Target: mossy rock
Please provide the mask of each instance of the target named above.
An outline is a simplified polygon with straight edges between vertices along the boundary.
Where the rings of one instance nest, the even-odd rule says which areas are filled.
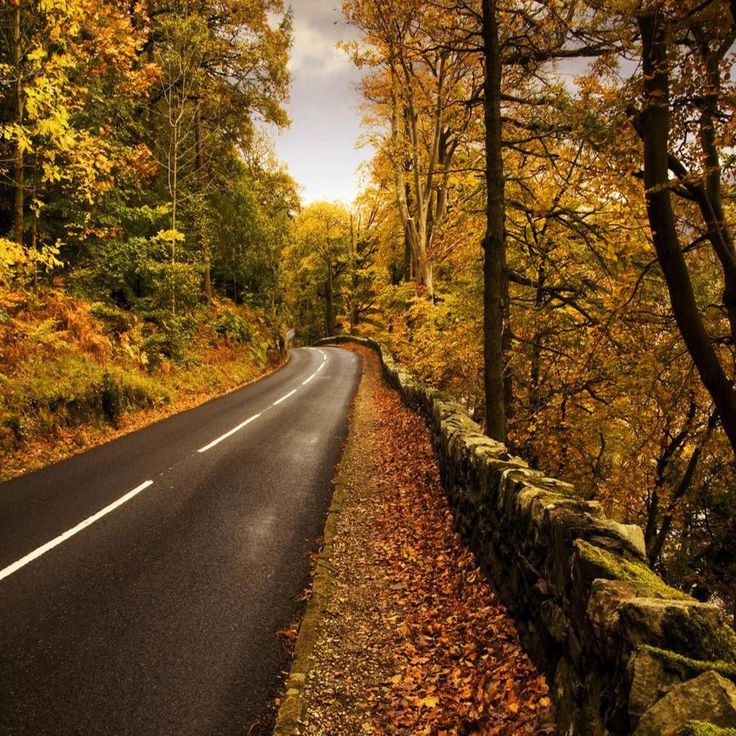
[[[712,617],[705,611],[694,608],[687,611],[675,608],[669,608],[664,614],[664,626],[672,648],[690,657],[736,664],[736,632],[724,622],[714,626]]]
[[[713,671],[736,682],[736,663],[720,660],[706,660],[688,657],[673,651],[648,645],[644,645],[639,648],[653,655],[669,670],[678,673],[682,679],[687,679],[707,671]]]
[[[689,721],[678,734],[678,736],[736,736],[736,728],[727,727],[727,728],[720,727],[710,723],[702,721]]]
[[[732,729],[736,724],[736,686],[729,680],[710,670],[697,677],[674,686],[644,714],[637,724],[634,736],[680,736],[684,727],[699,723],[705,723],[721,729]],[[715,732],[705,731],[710,734]]]
[[[576,546],[579,553],[584,560],[594,566],[603,578],[622,581],[631,584],[642,595],[650,595],[677,600],[693,600],[690,596],[668,585],[645,564],[628,560],[621,556],[603,549],[584,540],[576,540]]]

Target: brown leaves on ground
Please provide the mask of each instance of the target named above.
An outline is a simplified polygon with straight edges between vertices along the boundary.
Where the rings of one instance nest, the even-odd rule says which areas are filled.
[[[398,395],[377,380],[379,368],[372,352],[356,348],[367,362],[362,392],[370,391],[367,400],[357,402],[353,421],[372,437],[361,437],[361,445],[369,451],[348,453],[340,472],[369,478],[372,489],[347,502],[342,516],[357,514],[365,523],[339,530],[331,563],[335,568],[337,599],[326,614],[341,625],[326,624],[329,646],[318,646],[309,694],[307,733],[355,733],[357,719],[362,733],[449,736],[551,733],[551,704],[546,683],[520,647],[515,626],[452,527],[451,514],[442,492],[428,429],[421,418],[403,405]],[[341,588],[341,573],[351,582]],[[370,598],[370,608],[361,602],[361,596]],[[390,648],[390,652],[377,652],[377,646]],[[343,717],[333,708],[339,701]],[[343,719],[349,712],[350,726]],[[356,719],[355,709],[364,711]],[[370,667],[359,659],[371,660]]]

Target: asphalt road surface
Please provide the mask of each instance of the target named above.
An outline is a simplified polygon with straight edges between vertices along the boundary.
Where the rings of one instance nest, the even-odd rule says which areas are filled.
[[[309,579],[308,553],[322,532],[331,491],[330,482],[346,431],[348,410],[359,379],[359,360],[353,353],[333,348],[292,350],[290,362],[283,369],[243,389],[32,474],[0,485],[0,735],[229,736],[267,733],[273,690],[288,662],[276,632],[289,625],[299,610],[297,599]]]

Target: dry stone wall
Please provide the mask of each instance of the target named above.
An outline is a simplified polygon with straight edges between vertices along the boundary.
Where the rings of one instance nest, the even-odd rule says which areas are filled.
[[[581,498],[569,484],[546,477],[509,453],[505,446],[488,438],[459,403],[417,381],[384,347],[372,340],[339,335],[321,343],[359,342],[372,348],[379,354],[385,375],[407,403],[423,414],[432,432],[444,486],[458,530],[514,616],[526,648],[550,679],[560,735],[686,736],[691,734],[736,736],[736,636],[715,605],[701,603],[668,586],[647,566],[642,532],[638,526],[621,524],[606,517],[598,503]]]

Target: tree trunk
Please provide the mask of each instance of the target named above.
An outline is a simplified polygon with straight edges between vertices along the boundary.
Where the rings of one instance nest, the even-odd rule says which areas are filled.
[[[501,350],[503,362],[504,408],[505,417],[508,422],[514,415],[513,386],[513,377],[508,358],[512,348],[512,337],[508,270],[504,244],[504,256],[502,266],[502,298],[503,328]]]
[[[351,289],[348,304],[348,312],[350,327],[350,334],[354,334],[359,320],[357,299],[358,283],[357,254],[357,238],[356,227],[354,221],[354,216],[351,211],[350,218],[350,259],[349,261]],[[359,233],[360,223],[359,221],[357,230]]]
[[[485,77],[484,81],[485,97],[485,142],[486,146],[487,228],[484,240],[484,374],[486,429],[487,435],[504,443],[506,439],[503,338],[503,274],[505,242],[505,188],[502,153],[500,97],[501,91],[501,64],[496,13],[496,0],[483,0],[483,22]]]
[[[12,24],[13,61],[15,77],[15,122],[20,128],[23,124],[24,110],[22,71],[21,0],[16,0],[14,6]],[[14,156],[14,238],[17,243],[22,246],[24,242],[24,207],[25,203],[24,158],[24,153],[19,141],[16,141]]]
[[[640,15],[638,20],[641,31],[645,98],[642,119],[644,150],[644,179],[648,217],[655,249],[668,289],[673,312],[680,332],[702,381],[712,398],[732,448],[736,453],[736,395],[725,372],[703,323],[694,293],[688,269],[678,238],[669,185],[668,145],[669,141],[669,83],[667,51],[667,20],[661,13],[649,12]]]
[[[31,214],[30,251],[34,253],[38,251],[38,212],[36,207],[33,207]],[[34,279],[34,288],[37,292],[39,288],[39,268],[38,263],[34,258]],[[34,176],[34,184],[31,193],[31,201],[33,202],[36,197],[36,182],[37,176]]]
[[[196,156],[197,176],[203,211],[206,204],[206,175],[203,142],[201,112],[198,106],[195,115],[195,138]],[[208,240],[205,232],[204,211],[200,217],[199,234],[200,248],[202,253],[204,270],[203,277],[203,289],[208,302],[212,301],[211,268],[211,258]]]
[[[327,336],[333,336],[336,331],[335,325],[334,304],[334,290],[332,265],[328,263],[326,286],[326,324]]]
[[[407,280],[413,280],[425,287],[429,296],[433,297],[433,269],[428,256],[427,210],[425,204],[425,193],[422,187],[416,161],[417,157],[418,135],[416,128],[416,115],[410,102],[405,106],[402,114],[400,107],[398,74],[392,65],[391,72],[391,102],[392,106],[391,127],[391,140],[396,149],[394,156],[394,177],[398,208],[404,230],[405,244],[411,255],[411,270]],[[410,140],[412,145],[411,166],[397,152],[402,150],[401,144],[406,139]],[[403,89],[410,90],[412,82],[408,77]],[[411,172],[414,184],[407,181],[407,174]]]

